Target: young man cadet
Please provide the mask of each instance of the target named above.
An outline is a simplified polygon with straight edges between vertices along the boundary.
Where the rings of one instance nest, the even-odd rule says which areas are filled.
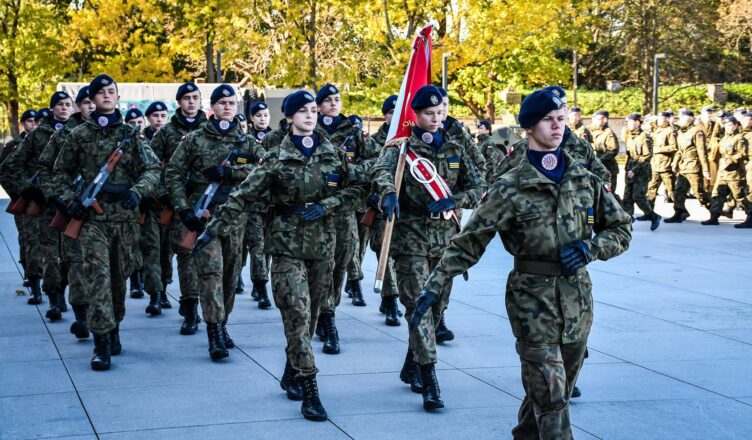
[[[617,180],[619,168],[616,158],[619,152],[619,145],[617,137],[614,131],[608,126],[609,112],[605,110],[598,110],[593,115],[590,129],[593,139],[592,145],[596,152],[598,158],[608,170],[611,176],[610,182],[612,191],[616,191]]]
[[[494,175],[497,167],[500,165],[503,159],[507,154],[506,148],[503,146],[499,147],[491,140],[491,125],[489,120],[481,120],[477,122],[477,145],[485,159],[485,175],[487,176]]]
[[[651,221],[651,232],[659,227],[661,218],[652,208],[646,197],[647,185],[650,178],[650,162],[652,155],[652,145],[650,136],[641,128],[642,118],[640,114],[634,113],[627,117],[626,125],[629,135],[626,143],[627,161],[625,168],[626,173],[623,206],[624,210],[631,216],[634,212],[635,203]]]
[[[590,131],[587,126],[585,126],[581,120],[581,109],[578,107],[572,107],[569,109],[568,120],[568,126],[571,131],[581,139],[591,144],[593,143],[593,137]]]
[[[648,191],[647,195],[648,201],[654,208],[659,186],[663,183],[666,193],[666,202],[673,197],[674,191],[674,178],[672,168],[672,164],[674,156],[678,150],[676,136],[673,126],[669,123],[669,119],[674,113],[665,111],[658,115],[657,124],[652,134],[653,155],[651,161],[651,179],[648,185]],[[641,216],[636,220],[648,220],[647,216]]]

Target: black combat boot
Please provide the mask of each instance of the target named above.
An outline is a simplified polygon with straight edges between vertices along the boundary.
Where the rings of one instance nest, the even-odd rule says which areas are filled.
[[[257,289],[257,283],[254,282],[253,285],[251,293],[251,299],[254,301],[259,301],[259,297]]]
[[[161,315],[160,294],[159,292],[149,292],[149,296],[150,298],[149,303],[145,309],[145,313],[152,316],[156,316]]]
[[[363,297],[360,281],[358,280],[351,280],[346,283],[350,286],[352,302],[354,306],[362,307],[367,305]]]
[[[235,292],[236,295],[243,294],[244,292],[244,283],[242,277],[242,275],[240,275],[239,274]]]
[[[70,332],[75,335],[76,338],[81,339],[85,339],[89,338],[89,331],[87,325],[87,315],[88,305],[78,305],[74,304],[72,307],[74,313],[75,319],[70,328]]]
[[[440,343],[454,340],[454,336],[453,332],[446,327],[445,320],[443,314],[435,330],[436,343]]]
[[[423,390],[423,384],[419,369],[417,365],[414,361],[412,351],[408,348],[406,356],[400,375],[400,379],[405,383],[410,385],[412,392],[422,394]]]
[[[159,300],[159,304],[162,310],[163,309],[171,309],[172,305],[170,301],[167,293],[166,288],[160,293]]]
[[[137,270],[132,273],[130,279],[130,288],[131,286],[130,297],[132,298],[139,299],[144,297],[143,284],[143,276],[141,270]]]
[[[227,319],[226,319],[222,322],[221,329],[222,337],[226,348],[231,349],[235,347],[234,341],[231,339],[227,331]]]
[[[33,305],[38,305],[43,303],[42,296],[42,292],[40,286],[40,278],[29,277],[30,291],[30,297],[27,302],[28,304]]]
[[[61,319],[62,315],[58,305],[60,301],[58,297],[60,294],[59,290],[55,288],[51,288],[47,293],[49,302],[49,307],[45,315],[49,320],[53,322]]]
[[[268,296],[266,285],[266,281],[253,281],[254,290],[256,293],[256,301],[258,301],[258,309],[267,309],[271,307],[271,302]]]
[[[345,285],[344,290],[348,297],[348,298],[352,298],[352,291],[351,286],[349,282],[348,281]]]
[[[719,225],[719,214],[712,214],[711,212],[711,216],[710,219],[701,222],[702,225]]]
[[[185,317],[180,329],[180,334],[185,335],[192,335],[196,333],[198,327],[199,317],[198,319],[197,299],[193,298],[180,299],[180,315]]]
[[[729,208],[722,210],[721,215],[730,219],[733,219],[734,208]]]
[[[57,304],[60,311],[64,313],[68,311],[67,302],[66,303],[65,292],[65,285],[60,292],[60,293],[57,298],[58,299],[58,303]]]
[[[222,327],[221,323],[207,323],[206,323],[209,345],[208,350],[212,361],[217,361],[229,356],[229,352],[225,346],[222,336]]]
[[[399,309],[397,297],[395,294],[394,296],[382,297],[381,304],[379,310],[380,312],[385,314],[385,324],[388,326],[400,326],[400,317],[402,314]]]
[[[110,355],[115,356],[121,354],[122,350],[122,346],[120,341],[119,330],[119,324],[117,324],[115,328],[109,332],[110,344]]]
[[[335,322],[335,315],[331,312],[323,312],[320,316],[320,320],[323,327],[323,331],[325,335],[324,339],[323,350],[325,354],[340,354],[340,347],[337,328]]]
[[[676,211],[671,218],[664,219],[665,224],[666,223],[682,223],[684,219],[682,216],[682,212],[678,211]]]
[[[108,370],[111,364],[110,339],[109,332],[104,334],[94,334],[94,346],[95,344],[93,355],[91,359],[91,368],[96,371],[101,371]]]
[[[581,397],[581,393],[580,389],[576,386],[574,386],[570,397],[575,398]]]
[[[644,214],[640,216],[638,216],[634,219],[637,221],[647,221],[651,220],[651,217],[649,216],[650,215]]]
[[[653,213],[652,217],[651,218],[651,222],[650,231],[654,231],[660,226],[660,222],[662,217],[656,213]]]
[[[423,383],[423,408],[428,411],[441,408],[444,408],[444,404],[441,399],[439,386],[435,370],[435,364],[432,363],[419,366],[421,376]]]
[[[295,378],[295,373],[291,366],[291,365],[288,359],[285,366],[284,372],[280,381],[280,386],[286,393],[288,400],[299,401],[303,400],[303,392],[299,383]]]
[[[301,412],[305,419],[315,421],[325,421],[327,418],[327,413],[320,401],[316,378],[315,374],[298,379],[299,386],[302,388],[303,396],[301,408]]]
[[[741,229],[752,228],[752,214],[747,214],[747,216],[744,222],[734,225],[734,228]]]

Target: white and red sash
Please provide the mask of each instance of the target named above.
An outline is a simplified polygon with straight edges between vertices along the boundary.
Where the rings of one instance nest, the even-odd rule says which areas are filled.
[[[448,198],[452,196],[452,192],[447,183],[438,173],[434,164],[429,160],[424,158],[408,147],[406,154],[406,160],[410,173],[416,181],[422,185],[432,199],[435,201]],[[453,218],[459,227],[459,220],[454,209],[441,213],[446,220]]]

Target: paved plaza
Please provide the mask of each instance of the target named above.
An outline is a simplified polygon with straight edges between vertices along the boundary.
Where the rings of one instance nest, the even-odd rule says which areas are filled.
[[[48,303],[32,307],[16,292],[21,288],[16,231],[11,217],[4,213],[0,220],[0,439],[64,438],[69,439],[212,439],[509,439],[523,394],[517,357],[504,305],[504,284],[513,262],[497,238],[466,281],[456,279],[446,322],[457,338],[439,347],[438,375],[446,408],[430,415],[422,410],[422,400],[397,378],[406,351],[407,327],[387,327],[378,311],[379,297],[367,294],[368,307],[353,307],[345,297],[336,314],[343,352],[336,356],[321,354],[321,341],[314,341],[322,400],[330,419],[322,424],[303,420],[299,403],[287,400],[278,383],[284,364],[284,336],[278,310],[258,310],[248,294],[238,296],[228,327],[237,347],[223,363],[210,362],[204,325],[196,336],[179,335],[180,319],[176,307],[153,319],[143,312],[149,299],[127,300],[127,315],[121,327],[123,354],[114,358],[110,372],[93,372],[89,366],[93,340],[77,341],[68,331],[73,318],[70,310],[60,322],[50,323],[43,317]],[[652,234],[648,222],[636,223],[630,250],[613,261],[592,263],[589,268],[594,283],[595,321],[589,343],[589,355],[578,383],[583,395],[570,406],[576,439],[752,439],[752,230],[735,230],[726,218],[717,228],[699,225],[708,215],[691,199],[692,219],[680,225],[663,224]],[[364,266],[369,293],[376,260],[370,251]],[[673,211],[659,197],[658,212],[668,218]],[[175,306],[179,295],[177,281],[168,288]],[[733,223],[743,220],[737,211]],[[248,287],[248,267],[243,272]]]

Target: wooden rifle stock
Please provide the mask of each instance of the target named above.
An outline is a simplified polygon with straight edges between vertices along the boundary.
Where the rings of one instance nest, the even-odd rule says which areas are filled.
[[[391,220],[387,217],[379,258],[374,287],[374,292],[380,295],[387,266],[390,247],[394,225],[396,218],[394,214]],[[399,197],[406,163],[407,139],[400,144],[400,155],[396,167],[394,184],[396,192],[396,196]]]
[[[9,204],[6,210],[6,212],[16,215],[24,214],[28,207],[28,203],[24,197],[20,196],[15,201]]]
[[[373,224],[373,222],[377,213],[377,210],[371,207],[369,207],[366,211],[361,220],[360,219],[360,223],[370,228]]]
[[[55,215],[49,225],[51,229],[61,232],[65,230],[68,219],[67,215],[63,212],[57,209]]]
[[[183,236],[179,244],[179,246],[188,250],[192,250],[197,240],[198,236],[198,231],[192,231],[186,228],[185,234]],[[202,219],[207,220],[211,217],[208,211],[205,211],[204,216],[202,216]]]
[[[74,240],[78,239],[83,224],[83,220],[73,218],[69,223],[64,232],[63,235]],[[98,215],[104,214],[104,211],[99,204],[97,200],[94,200],[91,206]]]
[[[33,217],[40,217],[41,215],[42,207],[36,202],[32,200],[33,201],[29,202],[26,210],[25,213]]]
[[[174,214],[174,212],[173,208],[167,207],[162,210],[159,217],[158,222],[158,223],[163,226],[167,226],[171,225]]]

